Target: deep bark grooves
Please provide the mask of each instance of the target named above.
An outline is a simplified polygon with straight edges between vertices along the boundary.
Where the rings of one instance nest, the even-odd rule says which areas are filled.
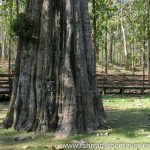
[[[86,117],[84,118],[87,118],[86,124],[86,128],[87,132],[88,130],[90,131],[98,127],[98,116],[95,114],[93,113],[97,112],[96,108],[94,107],[90,107],[95,105],[95,100],[96,97],[97,99],[99,95],[94,95],[97,94],[96,89],[97,89],[96,84],[96,79],[95,72],[96,74],[95,68],[94,51],[92,51],[92,47],[90,30],[88,13],[87,10],[88,6],[87,5],[87,1],[80,1],[80,10],[78,10],[82,21],[81,25],[78,26],[83,27],[80,29],[81,35],[80,39],[82,43],[81,42],[80,48],[84,45],[83,49],[81,49],[81,53],[83,54],[78,55],[82,57],[81,59],[82,61],[84,57],[85,58],[84,61],[86,61],[81,63],[87,65],[82,67],[85,68],[85,69],[83,73],[84,76],[82,77],[81,75],[81,79],[78,81],[82,80],[81,87],[83,91],[85,91],[80,95],[83,95],[83,99],[82,100],[84,104],[82,105],[85,106],[84,110],[86,113]],[[89,108],[92,110],[87,111],[87,109],[85,108]],[[97,103],[96,105],[98,105],[98,102],[96,102]],[[82,87],[83,85],[86,87]],[[85,93],[85,98],[84,96]],[[83,72],[83,69],[82,70]]]
[[[57,39],[54,44],[57,50],[56,55],[56,87],[56,107],[55,112],[58,116],[59,119],[57,125],[60,130],[61,123],[63,118],[62,111],[63,113],[63,102],[64,90],[61,89],[64,89],[64,79],[63,81],[64,76],[63,72],[63,68],[62,64],[64,64],[65,44],[65,34],[64,34],[66,29],[65,22],[65,2],[62,0],[60,3],[60,7],[56,9],[54,15],[56,16],[54,17],[56,21],[55,22],[55,34],[57,35]],[[56,42],[57,40],[60,43],[58,48]],[[60,25],[60,32],[58,29],[59,23]],[[60,10],[60,11],[57,10],[61,9]],[[58,22],[59,19],[60,22]]]
[[[22,41],[18,43],[22,43],[18,47],[16,65],[16,74],[14,80],[14,84],[13,93],[11,99],[10,107],[10,111],[8,111],[8,114],[5,119],[4,124],[5,127],[9,127],[11,125],[12,128],[19,130],[24,130],[24,127],[27,131],[28,130],[30,125],[31,130],[32,126],[28,121],[27,123],[28,118],[31,122],[35,121],[33,119],[35,113],[31,112],[35,109],[30,109],[32,104],[32,108],[34,108],[34,104],[35,98],[34,100],[35,95],[33,89],[34,85],[33,79],[34,81],[35,61],[36,61],[35,56],[36,55],[37,43],[34,43],[32,40],[29,42]],[[40,9],[40,3],[38,2],[29,1],[30,6],[29,4],[26,8],[26,13],[30,14],[35,21],[35,24],[39,24],[38,21],[39,21],[38,17],[40,17],[39,13]],[[39,26],[38,25],[35,29],[35,36],[38,35]],[[13,119],[13,123],[8,119],[11,115],[11,119]],[[26,126],[28,123],[28,129]]]
[[[96,61],[94,55],[95,55],[93,50],[92,49],[91,35],[90,30],[90,21],[88,13],[88,4],[87,0],[81,0],[81,6],[82,16],[83,24],[84,38],[85,44],[83,45],[87,46],[85,48],[86,57],[88,77],[90,84],[91,89],[93,93],[93,101],[95,112],[96,118],[100,125],[105,124],[106,120],[105,119],[105,115],[103,107],[102,98],[97,87],[96,70]]]
[[[18,43],[17,51],[16,62],[15,75],[13,84],[13,88],[12,92],[11,99],[9,106],[8,111],[3,124],[5,128],[11,127],[11,126],[13,122],[14,106],[17,94],[17,90],[18,84],[20,73],[20,60],[22,45],[22,41],[19,40]]]
[[[33,126],[33,123],[35,119],[34,117],[35,117],[36,106],[35,101],[35,91],[34,86],[35,88],[35,83],[31,81],[35,81],[34,77],[35,71],[36,57],[37,47],[38,49],[37,43],[31,40],[32,41],[26,42],[24,43],[22,51],[22,59],[21,57],[22,62],[21,63],[20,76],[19,83],[20,81],[20,86],[18,86],[18,96],[16,100],[16,104],[17,111],[21,106],[21,110],[19,112],[17,121],[15,126],[13,127],[16,128],[18,130],[31,130]],[[30,1],[31,4],[30,5],[27,9],[27,13],[29,13],[35,21],[35,24],[39,24],[40,13],[39,13],[41,10],[41,5],[39,1]],[[36,26],[35,29],[34,35],[37,36],[39,35],[39,26]],[[18,105],[19,103],[19,106],[17,106]]]
[[[72,40],[73,24],[72,19],[73,21],[72,10],[72,1],[70,0],[65,0],[67,1],[63,1],[62,5],[65,10],[63,16],[63,20],[60,21],[65,22],[66,25],[65,28],[62,28],[63,32],[62,34],[63,34],[64,47],[62,47],[63,51],[62,57],[64,56],[64,58],[62,58],[62,70],[61,76],[62,80],[60,85],[61,87],[60,88],[62,95],[60,95],[62,100],[63,101],[57,102],[59,103],[59,107],[62,107],[58,117],[60,118],[59,122],[58,123],[58,127],[57,132],[58,130],[59,135],[63,136],[65,134],[67,135],[72,134],[77,132],[76,129],[76,112],[77,114],[76,103],[75,86],[74,84],[73,75],[71,67],[71,62],[70,57],[71,59],[72,44]]]
[[[30,41],[27,43],[23,43],[21,52],[20,75],[18,82],[17,91],[15,102],[15,110],[13,114],[14,119],[13,123],[8,121],[6,125],[11,126],[15,129],[20,130],[38,130],[43,131],[52,130],[56,131],[58,136],[67,136],[75,133],[90,132],[100,126],[104,121],[104,112],[101,98],[97,89],[96,76],[96,69],[94,53],[92,46],[88,10],[87,0],[60,0],[55,1],[51,0],[43,0],[41,5],[37,0],[31,0],[27,8],[27,13],[31,14],[36,21],[36,24],[40,24],[35,30],[35,35],[39,38],[39,42]],[[14,102],[11,101],[11,106],[13,109]],[[53,91],[49,87],[53,84]]]
[[[30,79],[31,77],[30,81],[31,85],[30,83],[30,90],[31,88],[30,93],[29,100],[28,109],[28,113],[27,120],[25,124],[24,130],[29,131],[31,131],[33,126],[34,120],[35,122],[36,108],[36,103],[35,90],[35,86],[34,88],[35,83],[34,81],[35,75],[36,61],[35,57],[36,59],[36,52],[35,54],[34,52],[33,57],[34,58],[31,63],[31,65],[32,63],[31,72]],[[35,48],[37,47],[33,48],[33,49],[37,49]]]
[[[76,78],[77,76],[76,83],[76,90],[77,94],[81,97],[78,100],[78,106],[81,110],[79,111],[83,112],[80,114],[83,121],[79,120],[78,121],[79,126],[83,126],[80,130],[86,131],[87,129],[87,125],[91,126],[90,125],[88,122],[88,113],[86,108],[88,108],[90,107],[87,107],[90,99],[91,99],[90,91],[89,86],[88,76],[87,73],[86,58],[85,51],[83,27],[82,16],[81,18],[82,13],[80,9],[81,3],[81,2],[82,1],[78,0],[75,3],[75,11],[74,9],[75,15],[75,50],[76,60]],[[91,110],[91,117],[93,113]]]
[[[19,118],[16,120],[18,120],[16,128],[18,130],[23,130],[24,128],[25,123],[27,119],[29,110],[29,103],[30,95],[32,91],[31,90],[31,85],[30,87],[31,81],[31,70],[32,62],[34,58],[34,52],[35,52],[32,46],[31,47],[29,42],[29,47],[26,47],[26,45],[23,45],[21,60],[20,76],[19,81],[18,90],[17,94],[18,94],[15,105],[18,112],[18,108],[19,110]],[[30,47],[30,50],[29,48]]]
[[[37,62],[36,81],[36,85],[37,97],[36,95],[37,101],[37,108],[36,121],[38,126],[38,130],[47,131],[49,126],[48,120],[47,116],[50,116],[47,113],[46,105],[49,103],[47,99],[47,80],[51,80],[52,66],[52,45],[51,47],[52,39],[51,41],[52,35],[52,29],[53,24],[52,24],[50,19],[52,18],[52,12],[51,7],[52,9],[52,5],[51,1],[45,0],[43,2],[41,16],[41,23],[40,38],[40,42],[38,52]],[[48,79],[49,78],[51,79]]]

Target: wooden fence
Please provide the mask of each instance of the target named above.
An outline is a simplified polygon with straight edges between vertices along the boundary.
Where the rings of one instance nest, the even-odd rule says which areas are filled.
[[[134,93],[138,91],[139,93],[139,91],[143,94],[147,92],[150,93],[150,75],[131,75],[127,74],[113,75],[107,75],[97,74],[98,87],[105,93],[122,93]]]
[[[0,74],[0,95],[2,96],[7,95],[11,96],[10,95],[12,91],[12,87],[13,75],[5,74]]]
[[[101,88],[99,89],[105,93],[122,93],[120,94],[126,93],[130,93],[134,92],[138,90],[139,91],[143,94],[147,92],[150,93],[150,75],[131,75],[127,74],[115,75],[111,75],[97,74],[98,87]],[[12,85],[13,75],[5,74],[0,74],[0,95],[10,95],[12,91]]]

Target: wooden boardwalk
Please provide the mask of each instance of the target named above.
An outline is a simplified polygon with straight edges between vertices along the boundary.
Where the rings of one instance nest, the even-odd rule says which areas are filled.
[[[130,75],[128,74],[112,75],[97,74],[98,87],[99,87],[102,92],[107,93],[122,93],[120,94],[127,93],[142,93],[142,94],[146,93],[150,93],[150,75]]]

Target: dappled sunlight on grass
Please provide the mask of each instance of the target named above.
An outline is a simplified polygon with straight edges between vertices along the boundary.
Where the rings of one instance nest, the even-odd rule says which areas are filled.
[[[89,143],[149,143],[150,139],[150,110],[149,112],[150,104],[150,100],[148,96],[142,97],[144,96],[127,96],[111,95],[107,95],[105,96],[104,97],[104,104],[107,116],[108,123],[110,127],[106,130],[98,130],[90,134],[85,134],[75,135],[67,139],[59,140],[55,139],[53,133],[35,133],[17,132],[8,130],[0,129],[0,149],[10,149],[14,150],[19,149],[23,149],[24,146],[29,146],[28,150],[29,149],[34,150],[44,150],[47,145],[50,147],[61,144],[68,143],[72,143],[73,140],[83,140]],[[0,103],[0,123],[2,123],[2,121],[6,113],[8,103]],[[21,140],[17,140],[21,137],[25,137]]]

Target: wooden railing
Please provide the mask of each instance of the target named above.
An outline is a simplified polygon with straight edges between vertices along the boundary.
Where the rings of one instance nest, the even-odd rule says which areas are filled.
[[[99,88],[103,91],[105,92],[103,93],[107,93],[108,89],[109,91],[118,90],[119,90],[119,93],[125,93],[123,92],[128,91],[129,93],[133,90],[140,90],[143,95],[145,91],[146,90],[150,90],[150,75],[133,75],[127,74],[113,75],[109,75],[111,74],[107,75],[97,74],[97,79]]]
[[[0,74],[0,95],[4,95],[3,96],[7,94],[8,95],[10,95],[12,91],[13,76],[14,75],[4,74]]]
[[[111,91],[111,93],[114,93],[114,90],[119,90],[119,93],[123,93],[122,94],[127,91],[129,93],[131,93],[132,90],[140,90],[143,95],[145,92],[145,90],[149,90],[149,94],[150,92],[150,75],[133,75],[125,74],[115,75],[111,75],[97,74],[98,87],[102,90],[100,91],[104,91],[104,93],[108,93],[108,91]],[[0,74],[0,95],[6,95],[4,94],[10,95],[12,91],[13,75],[5,74]]]

